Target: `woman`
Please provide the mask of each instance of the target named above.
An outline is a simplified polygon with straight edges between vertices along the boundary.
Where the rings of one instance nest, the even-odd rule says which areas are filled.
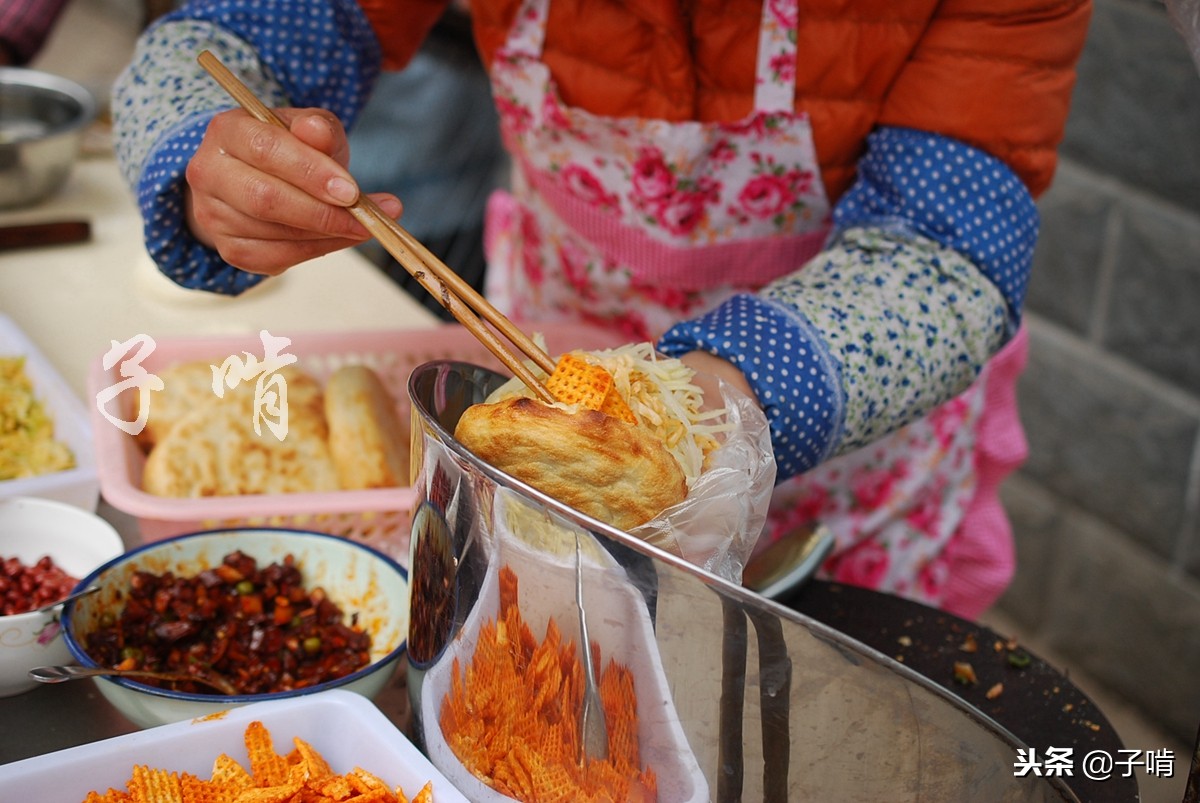
[[[1050,182],[1091,5],[1079,0],[885,0],[851,3],[828,0],[656,0],[640,3],[527,0],[480,0],[471,6],[476,40],[488,71],[513,169],[512,192],[494,198],[489,211],[489,292],[519,319],[584,321],[614,328],[734,382],[758,398],[770,421],[780,481],[766,543],[821,521],[834,531],[838,546],[823,570],[833,578],[900,593],[972,618],[996,599],[1014,569],[1011,539],[995,488],[1025,454],[1011,395],[1024,353],[1019,318],[1038,226],[1034,199]],[[346,135],[379,67],[404,65],[441,9],[437,1],[190,3],[145,34],[114,102],[119,155],[147,219],[147,246],[165,272],[184,285],[235,293],[307,259],[360,242],[367,236],[345,209],[358,192],[347,170]],[[281,111],[291,133],[262,126],[235,109],[193,62],[200,49],[211,49]],[[401,213],[399,198],[373,195],[389,214]]]

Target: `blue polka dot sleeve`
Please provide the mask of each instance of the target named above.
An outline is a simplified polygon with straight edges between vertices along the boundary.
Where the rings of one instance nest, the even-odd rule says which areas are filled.
[[[1005,296],[1013,329],[1019,323],[1040,222],[1035,202],[1022,181],[1004,162],[978,149],[949,138],[910,129],[884,127],[869,135],[867,153],[858,165],[859,178],[834,209],[834,223],[837,230],[857,226],[898,226],[917,233],[965,254]]]
[[[186,226],[183,205],[185,170],[213,115],[234,105],[228,96],[194,60],[203,49],[210,49],[268,105],[327,107],[349,125],[361,109],[379,70],[380,54],[373,31],[355,3],[345,0],[317,3],[300,0],[225,0],[188,3],[161,19],[140,37],[133,59],[114,85],[113,110],[116,152],[123,174],[137,196],[144,221],[144,235],[148,252],[166,276],[185,287],[229,294],[240,293],[266,278],[236,269],[192,236]]]
[[[857,181],[834,210],[835,233],[825,250],[794,273],[751,295],[738,295],[703,316],[677,324],[664,335],[657,347],[673,357],[699,349],[727,359],[744,373],[768,415],[780,482],[830,458],[866,445],[916,419],[964,390],[1018,324],[1037,230],[1036,208],[1021,182],[1005,165],[984,153],[937,135],[883,128],[870,138]]]
[[[777,467],[777,481],[823,462],[840,440],[845,404],[838,364],[808,320],[785,307],[753,295],[738,295],[700,318],[681,323],[667,332],[658,345],[661,352],[675,357],[697,349],[718,355],[733,363],[746,377],[768,417]]]

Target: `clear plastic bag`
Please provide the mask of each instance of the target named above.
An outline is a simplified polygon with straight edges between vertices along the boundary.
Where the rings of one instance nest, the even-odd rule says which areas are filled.
[[[731,426],[720,447],[712,453],[707,468],[696,480],[683,501],[665,510],[652,520],[632,530],[631,534],[739,585],[743,569],[763,529],[776,476],[776,467],[766,417],[754,400],[727,383],[718,381],[717,386]]]
[[[631,534],[739,585],[744,568],[763,529],[777,475],[768,422],[754,399],[716,376],[698,373],[689,381],[703,390],[705,397],[720,396],[720,400],[705,404],[705,409],[725,409],[725,417],[705,423],[726,426],[721,434],[721,445],[705,460],[705,469],[695,477],[685,499],[658,514],[655,518],[631,530]],[[625,347],[584,351],[603,365],[614,371],[613,354],[625,349],[654,351],[650,344],[631,344]],[[486,400],[492,402],[514,395],[533,395],[518,379],[512,379],[491,392]],[[675,363],[679,361],[654,352],[656,359]],[[531,363],[530,369],[542,379],[547,375]],[[681,463],[688,459],[678,454]]]

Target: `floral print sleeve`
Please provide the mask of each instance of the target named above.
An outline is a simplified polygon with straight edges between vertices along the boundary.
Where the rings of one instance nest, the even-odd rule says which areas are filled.
[[[131,62],[114,86],[113,109],[116,151],[123,175],[136,194],[143,217],[146,248],[162,272],[184,287],[236,295],[266,278],[242,271],[225,263],[217,253],[198,242],[187,229],[183,209],[184,172],[213,115],[234,105],[228,96],[196,62],[196,55],[209,48],[269,105],[320,106],[331,110],[349,124],[362,108],[381,61],[375,36],[356,4],[347,0],[313,3],[300,0],[223,0],[187,3],[161,19],[142,35]]]
[[[658,344],[670,356],[701,349],[725,358],[742,370],[769,416],[780,481],[883,437],[963,391],[1018,325],[1037,229],[1037,209],[1022,182],[1000,161],[967,145],[936,135],[901,129],[882,129],[871,136],[856,183],[834,208],[835,231],[826,249],[797,272],[770,284],[756,295],[738,295],[703,316],[676,324]]]

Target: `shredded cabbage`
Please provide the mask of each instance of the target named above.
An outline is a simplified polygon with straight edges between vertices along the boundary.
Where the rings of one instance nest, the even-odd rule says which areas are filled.
[[[680,465],[689,488],[703,471],[706,456],[719,446],[718,434],[728,430],[726,410],[722,408],[704,410],[704,391],[694,383],[695,371],[678,359],[664,356],[656,352],[652,344],[643,342],[624,345],[606,350],[572,352],[589,362],[603,367],[614,377],[615,385],[637,418],[637,425],[648,429],[661,439]],[[489,403],[516,396],[533,396],[520,379],[514,377],[488,396]],[[573,413],[577,409],[571,405],[555,404]],[[535,368],[535,372],[544,378],[545,373]]]
[[[0,357],[0,480],[26,478],[75,467],[74,458],[68,447],[54,439],[54,426],[50,415],[35,395],[31,381],[24,372],[24,357]]]

